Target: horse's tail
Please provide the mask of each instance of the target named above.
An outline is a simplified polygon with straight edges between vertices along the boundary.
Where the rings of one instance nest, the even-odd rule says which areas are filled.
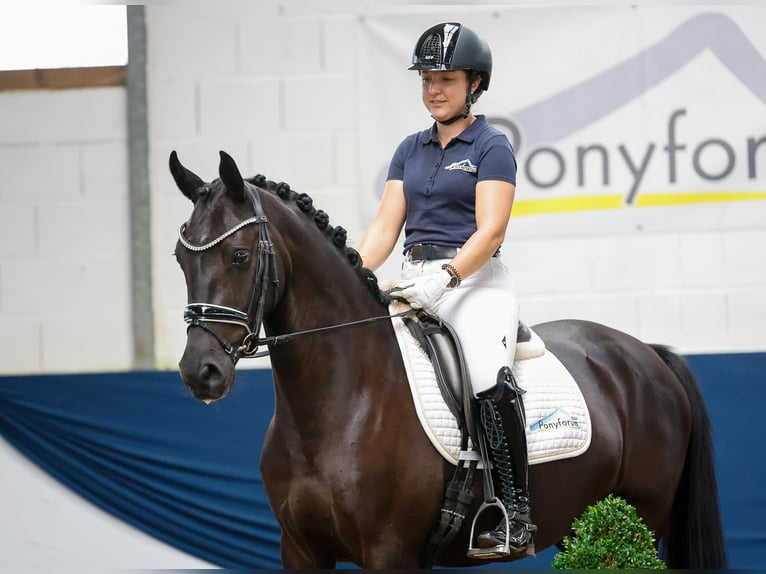
[[[699,387],[691,370],[685,361],[666,346],[650,345],[675,374],[685,388],[691,405],[692,423],[690,439],[681,480],[673,503],[670,525],[662,541],[662,558],[671,569],[727,569],[727,561],[719,503],[718,489],[715,471],[711,421]]]

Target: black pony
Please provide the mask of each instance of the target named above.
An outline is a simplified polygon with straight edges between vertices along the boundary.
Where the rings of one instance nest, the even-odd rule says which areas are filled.
[[[195,398],[206,401],[224,398],[234,383],[236,359],[256,353],[259,343],[269,343],[276,407],[262,450],[261,471],[272,509],[282,529],[281,554],[284,568],[333,568],[339,560],[353,562],[364,568],[417,568],[423,547],[439,516],[445,485],[454,468],[439,455],[423,432],[414,407],[391,321],[376,319],[389,313],[373,275],[359,266],[358,254],[345,246],[345,232],[329,225],[325,214],[315,210],[308,197],[262,178],[244,181],[233,159],[222,151],[218,179],[208,184],[182,166],[174,151],[169,166],[179,189],[195,204],[189,220],[181,227],[176,255],[187,282],[189,332],[179,371]],[[595,323],[569,320],[544,323],[533,328],[576,379],[589,407],[593,430],[590,448],[580,456],[529,467],[537,550],[559,543],[585,508],[612,493],[628,501],[662,542],[663,557],[670,568],[726,568],[708,413],[694,378],[684,361],[665,347],[648,345],[626,334]],[[438,562],[445,566],[482,565],[466,557],[470,524],[469,520]],[[476,528],[493,528],[492,516],[488,518]],[[482,487],[480,472],[475,485],[480,503]],[[257,339],[261,324],[267,339]]]

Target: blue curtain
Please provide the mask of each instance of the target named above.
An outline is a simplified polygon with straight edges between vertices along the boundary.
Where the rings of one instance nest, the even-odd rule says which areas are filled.
[[[278,527],[266,499],[258,466],[262,442],[273,411],[273,390],[270,370],[241,370],[230,397],[208,406],[193,400],[176,372],[150,372],[0,377],[0,431],[3,437],[47,472],[90,501],[123,520],[188,553],[222,567],[241,569],[280,569]],[[699,355],[686,357],[700,382],[713,421],[717,468],[727,546],[732,568],[760,568],[766,547],[766,496],[762,482],[766,472],[766,448],[762,428],[762,412],[766,399],[766,353],[727,355]],[[555,554],[554,548],[535,558],[513,563],[513,567],[546,568]]]
[[[67,486],[105,510],[185,552],[226,568],[280,568],[279,528],[267,502],[258,467],[261,446],[273,409],[273,390],[270,370],[248,370],[239,372],[232,394],[225,400],[208,406],[193,399],[175,372],[148,372],[0,378],[0,432],[12,445]]]

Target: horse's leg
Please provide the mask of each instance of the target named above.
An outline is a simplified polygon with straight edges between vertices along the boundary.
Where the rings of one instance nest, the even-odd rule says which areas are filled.
[[[334,569],[336,565],[336,559],[329,551],[316,548],[309,548],[304,544],[297,544],[288,534],[283,531],[280,546],[281,559],[283,568],[288,570],[299,569]]]

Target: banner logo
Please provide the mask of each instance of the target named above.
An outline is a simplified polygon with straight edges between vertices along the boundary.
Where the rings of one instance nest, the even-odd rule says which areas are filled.
[[[721,13],[704,13],[689,19],[661,40],[632,57],[588,79],[514,113],[512,117],[488,117],[489,121],[508,135],[520,157],[525,186],[514,205],[514,215],[571,211],[742,200],[766,199],[766,189],[749,189],[766,177],[766,126],[763,121],[750,123],[756,131],[736,136],[698,133],[720,117],[718,102],[697,105],[693,96],[688,103],[669,105],[662,135],[640,143],[634,140],[642,132],[629,123],[626,128],[616,127],[612,130],[618,138],[622,128],[629,141],[611,144],[596,139],[588,141],[586,129],[623,108],[678,73],[702,53],[708,51],[754,96],[756,103],[766,104],[766,60],[732,19]],[[689,176],[682,183],[684,191],[672,192],[679,184],[681,170]],[[720,190],[727,181],[737,182],[734,189]],[[561,142],[574,136],[582,139],[582,143]],[[762,109],[760,115],[751,112],[752,117],[766,117]],[[717,89],[712,81],[709,89]]]

